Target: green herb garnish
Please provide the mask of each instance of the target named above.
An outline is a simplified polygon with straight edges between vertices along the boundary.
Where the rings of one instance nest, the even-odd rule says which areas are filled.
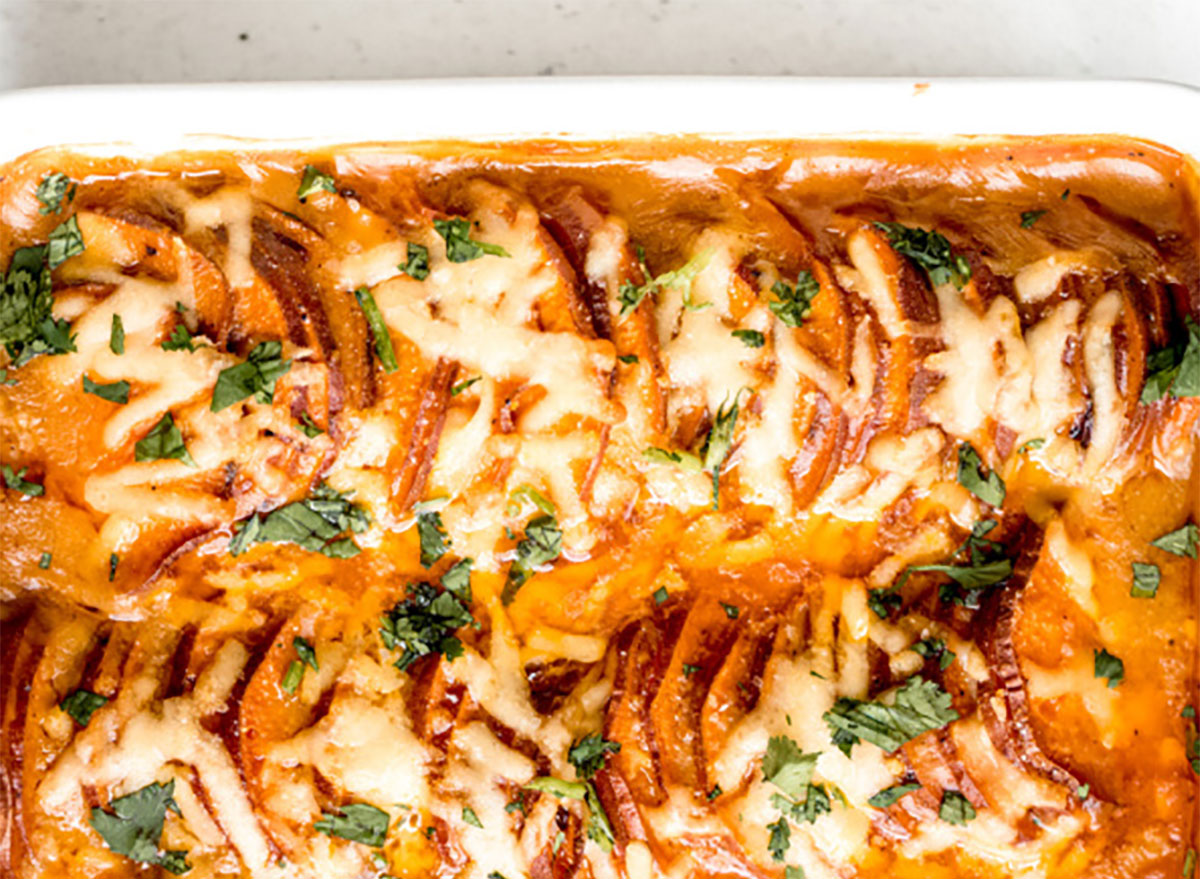
[[[314,829],[320,833],[349,840],[374,847],[380,847],[384,845],[390,819],[387,813],[371,805],[363,803],[352,803],[341,807],[337,813],[322,812],[322,818],[314,823]]]
[[[471,224],[468,220],[460,218],[433,220],[434,229],[445,241],[447,259],[454,263],[461,263],[475,260],[485,255],[492,255],[500,257],[508,257],[512,255],[504,248],[495,244],[477,241],[470,237]]]

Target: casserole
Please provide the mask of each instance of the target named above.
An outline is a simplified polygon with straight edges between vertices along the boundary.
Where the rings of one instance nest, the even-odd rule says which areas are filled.
[[[107,874],[489,876],[1173,875],[1194,866],[1197,450],[1200,264],[1196,168],[1183,131],[1155,121],[1167,147],[1069,120],[1051,131],[1031,121],[974,140],[931,125],[908,137],[889,100],[918,115],[940,100],[966,132],[993,85],[714,83],[331,86],[370,107],[403,96],[403,120],[338,124],[372,143],[291,142],[324,90],[253,89],[233,134],[261,140],[177,139],[238,103],[238,90],[98,90],[60,98],[52,143],[109,135],[119,101],[164,104],[159,141],[14,156],[0,183],[5,284],[4,473],[4,858],[16,876]],[[579,112],[636,91],[658,114],[547,138],[541,112]],[[1039,106],[1154,95],[1168,87],[1036,85]],[[647,137],[700,129],[686,101],[700,87],[738,135]],[[816,109],[798,132],[754,128],[763,108],[786,98]],[[489,117],[429,122],[409,108],[470,100]],[[864,124],[860,98],[873,93],[889,135],[834,137]]]

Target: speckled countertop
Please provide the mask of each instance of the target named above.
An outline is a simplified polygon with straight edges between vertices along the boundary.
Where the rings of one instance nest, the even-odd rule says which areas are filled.
[[[1160,78],[1200,85],[1200,0],[390,0],[0,0],[0,88],[62,83],[427,77],[488,75],[664,73],[941,76],[954,75],[1015,75]]]

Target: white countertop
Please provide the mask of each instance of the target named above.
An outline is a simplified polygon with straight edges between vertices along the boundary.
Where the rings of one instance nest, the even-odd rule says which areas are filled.
[[[1159,78],[1200,86],[1200,0],[502,0],[0,0],[0,89],[50,84],[305,79],[359,79],[492,75],[662,73],[933,76],[992,75]]]

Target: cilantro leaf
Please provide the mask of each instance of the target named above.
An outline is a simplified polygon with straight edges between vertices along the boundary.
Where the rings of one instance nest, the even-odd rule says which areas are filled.
[[[313,438],[325,432],[312,420],[308,412],[304,411],[298,419],[299,423],[299,429],[306,437]]]
[[[868,606],[880,620],[887,620],[891,614],[892,610],[898,610],[902,605],[902,597],[899,590],[903,583],[899,582],[889,587],[868,590],[867,595]]]
[[[720,602],[722,608],[729,619],[737,619],[740,613],[740,609],[737,606],[723,602]]]
[[[712,509],[719,509],[719,481],[720,471],[731,450],[733,438],[739,412],[739,400],[743,390],[739,390],[734,396],[731,403],[722,403],[714,417],[714,421],[702,450],[703,467],[711,473],[713,485],[712,498]]]
[[[517,556],[510,566],[501,596],[502,604],[507,605],[512,603],[521,587],[532,577],[537,567],[551,563],[559,557],[562,547],[562,533],[553,515],[545,514],[536,517],[527,524],[523,538],[516,546]]]
[[[670,451],[656,447],[647,447],[642,454],[645,459],[653,463],[679,466],[686,471],[699,472],[703,470],[703,464],[699,457],[688,452],[680,451]]]
[[[885,809],[896,803],[905,795],[922,787],[919,783],[903,783],[886,788],[871,796],[867,801],[873,808]]]
[[[583,800],[588,809],[587,835],[605,852],[611,852],[615,839],[611,826],[594,786],[590,781],[582,782],[569,782],[555,777],[543,776],[535,778],[525,785],[525,789],[549,793],[560,798]]]
[[[43,570],[47,570],[51,566],[52,560],[52,554],[49,552],[43,552],[39,560],[38,567]]]
[[[314,823],[313,827],[317,832],[374,847],[380,847],[384,845],[390,820],[388,813],[369,804],[363,803],[352,803],[341,807],[337,813],[322,812],[322,818]]]
[[[118,314],[114,313],[111,320],[110,339],[109,346],[111,351],[115,354],[119,355],[124,354],[125,346],[125,333],[121,316]]]
[[[475,811],[469,805],[462,808],[461,816],[464,823],[482,829],[483,825]]]
[[[986,469],[979,455],[971,444],[964,442],[959,447],[957,480],[965,488],[981,500],[997,508],[1002,507],[1006,493],[1005,483],[995,471],[984,473]]]
[[[111,812],[98,807],[91,808],[89,823],[112,851],[138,862],[161,866],[173,873],[184,873],[188,868],[185,852],[160,852],[159,845],[167,809],[179,813],[179,808],[173,799],[174,779],[163,785],[152,783],[125,796],[112,800],[109,805]]]
[[[743,342],[747,347],[754,349],[762,348],[765,343],[765,337],[761,332],[751,329],[736,329],[732,331],[732,336]]]
[[[298,659],[290,662],[280,683],[281,690],[289,694],[294,694],[302,682],[304,673],[304,663]]]
[[[771,291],[776,298],[768,303],[770,310],[788,327],[799,327],[811,313],[813,300],[820,293],[820,286],[810,271],[803,270],[798,273],[796,284],[792,286],[781,280],[772,285]]]
[[[196,463],[192,458],[185,445],[180,430],[175,424],[171,412],[166,412],[146,436],[135,444],[135,460],[139,462],[151,460],[168,459],[178,459],[188,466],[197,467]]]
[[[953,825],[964,825],[976,817],[976,811],[967,798],[958,791],[944,790],[939,807],[938,815],[941,820]]]
[[[1121,659],[1102,648],[1094,651],[1094,678],[1107,678],[1109,688],[1116,688],[1122,681],[1124,677],[1124,665]]]
[[[806,874],[804,869],[799,866],[787,865],[789,866],[785,866],[784,879],[806,879]]]
[[[334,178],[330,175],[324,174],[314,166],[309,164],[304,167],[300,184],[297,191],[297,198],[303,203],[312,194],[321,190],[332,193],[337,193]]]
[[[372,334],[376,354],[386,373],[391,373],[397,370],[398,366],[389,330],[381,312],[368,287],[362,286],[355,291],[355,296],[364,314]]]
[[[835,744],[841,744],[849,739],[850,745],[863,738],[891,754],[907,742],[927,731],[939,729],[960,717],[951,706],[951,697],[934,682],[915,676],[904,683],[896,692],[893,703],[889,705],[878,701],[864,701],[848,698],[839,698],[835,704],[823,717],[835,737]],[[844,733],[843,742],[836,741],[836,733]]]
[[[510,516],[516,516],[520,513],[522,500],[527,499],[540,511],[548,515],[553,515],[556,511],[555,505],[530,484],[522,483],[510,492],[506,513]]]
[[[1044,210],[1033,210],[1021,212],[1021,219],[1020,226],[1024,229],[1029,229],[1048,211]]]
[[[1196,559],[1200,545],[1200,528],[1194,523],[1188,522],[1179,528],[1163,535],[1151,542],[1152,546],[1178,556],[1183,556]]]
[[[595,732],[573,742],[568,752],[568,760],[575,768],[577,775],[583,779],[590,779],[604,766],[609,753],[618,753],[621,749],[620,743],[605,739],[600,732]]]
[[[947,649],[944,641],[939,638],[925,638],[914,643],[910,648],[919,655],[926,659],[938,659],[939,667],[943,671],[952,664],[956,656],[954,652]]]
[[[398,266],[399,271],[419,281],[426,279],[430,273],[429,252],[426,246],[412,242],[407,242],[407,261]]]
[[[874,226],[884,232],[894,250],[901,255],[909,259],[925,270],[931,283],[936,286],[951,283],[960,290],[971,277],[971,269],[967,260],[959,254],[955,254],[948,240],[942,235],[935,231],[909,227],[893,222],[875,222]]]
[[[634,354],[627,354],[625,355],[618,355],[617,360],[624,364],[629,365],[635,364],[639,362],[639,357]]]
[[[292,502],[266,514],[255,514],[235,528],[236,532],[229,544],[230,555],[238,556],[254,543],[267,542],[287,542],[296,544],[307,550],[321,553],[329,557],[346,558],[356,555],[360,550],[350,537],[342,537],[346,532],[361,533],[370,525],[370,517],[366,510],[348,500],[351,493],[342,493],[323,483],[315,488],[310,496],[302,500]]]
[[[8,465],[0,465],[0,470],[3,474],[6,487],[31,497],[35,497],[44,495],[44,486],[23,478],[28,469],[28,466],[15,471]]]
[[[60,708],[69,715],[82,727],[86,727],[93,713],[109,701],[106,697],[81,688],[74,690],[65,697],[60,704]]]
[[[471,223],[463,218],[433,220],[434,230],[444,239],[447,259],[455,264],[474,260],[486,255],[505,257],[511,256],[504,248],[498,245],[475,240],[470,237]]]
[[[1141,403],[1149,404],[1165,397],[1191,397],[1200,396],[1200,326],[1188,315],[1184,320],[1187,333],[1186,342],[1173,344],[1153,352],[1147,357],[1145,382],[1140,398]]]
[[[706,250],[696,255],[681,267],[652,277],[644,260],[644,251],[639,247],[637,252],[645,280],[643,284],[638,285],[629,280],[623,281],[618,289],[618,300],[621,306],[618,317],[622,318],[638,307],[646,296],[668,288],[679,289],[683,292],[683,306],[689,310],[700,310],[710,307],[710,303],[700,304],[694,303],[691,298],[692,283],[697,275],[705,268],[712,255],[712,250]]]
[[[196,344],[191,340],[194,338],[186,326],[181,322],[175,325],[170,336],[162,342],[160,347],[165,351],[174,351],[185,350],[190,353],[196,351]]]
[[[5,274],[3,288],[0,298],[0,341],[10,346],[31,342],[38,335],[38,328],[42,321],[49,318],[52,304],[51,278],[45,264],[46,246],[23,247],[15,251]]]
[[[475,376],[455,384],[451,389],[450,393],[451,397],[456,397],[468,389],[473,385],[481,380],[482,376]]]
[[[766,826],[769,832],[768,843],[768,849],[774,861],[781,862],[785,859],[786,853],[790,846],[791,829],[786,817],[781,815],[778,820]]]
[[[774,736],[769,739],[767,749],[762,759],[763,780],[776,786],[788,796],[798,800],[804,796],[819,757],[819,752],[803,753],[795,742],[787,736]]]
[[[299,636],[293,637],[293,646],[301,662],[310,667],[315,671],[319,671],[319,666],[314,648],[307,640]]]
[[[74,198],[75,188],[69,176],[62,172],[53,172],[42,178],[36,190],[35,194],[40,204],[39,214],[46,215],[61,211],[64,198],[70,201]]]
[[[83,237],[78,225],[77,217],[73,215],[51,231],[46,248],[46,264],[51,271],[56,268],[68,259],[84,252],[85,248]]]
[[[258,344],[250,351],[245,361],[222,370],[219,374],[214,389],[210,409],[214,412],[218,412],[253,395],[259,403],[267,404],[273,402],[276,381],[290,370],[293,361],[281,359],[282,346],[279,341],[266,341]]]
[[[666,602],[669,596],[668,590],[665,587],[661,586],[651,594],[656,605],[661,605]]]
[[[121,380],[117,382],[105,384],[98,384],[93,381],[85,374],[82,378],[82,386],[85,393],[93,394],[107,401],[122,404],[127,404],[131,385],[127,381]]]
[[[448,548],[449,541],[441,519],[440,512],[423,512],[418,515],[417,524],[420,546],[420,564],[425,568],[429,568],[445,554]]]
[[[1147,563],[1133,562],[1131,566],[1133,574],[1130,596],[1141,598],[1153,598],[1157,593],[1161,577],[1160,571],[1157,565]]]
[[[440,652],[448,661],[462,655],[462,643],[454,634],[460,627],[474,623],[474,618],[463,601],[449,590],[439,590],[429,583],[418,582],[407,585],[407,597],[381,617],[380,637],[388,650],[402,649],[402,654],[394,664],[399,670],[406,671],[418,658]]]
[[[463,558],[450,567],[442,576],[441,583],[443,587],[461,601],[464,605],[469,606],[472,601],[472,592],[470,582],[471,569],[473,565],[473,558]]]

